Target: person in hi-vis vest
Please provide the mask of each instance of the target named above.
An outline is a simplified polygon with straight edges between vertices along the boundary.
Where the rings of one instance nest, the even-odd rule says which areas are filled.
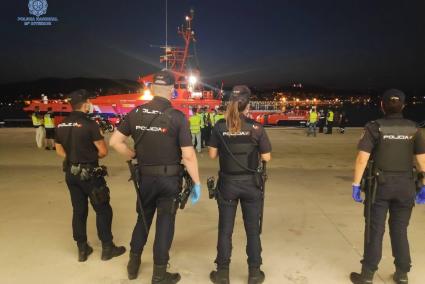
[[[318,118],[318,114],[315,108],[312,108],[309,115],[309,127],[307,132],[307,136],[310,136],[312,133],[316,138],[316,129]]]
[[[334,121],[334,113],[332,109],[329,109],[327,115],[327,129],[326,134],[332,134],[332,130]]]
[[[55,131],[55,127],[54,114],[51,107],[49,107],[47,112],[44,116],[44,125],[46,133],[46,145],[45,149],[48,150],[55,150],[54,141]]]
[[[201,128],[203,127],[203,123],[201,115],[198,114],[196,108],[192,108],[192,116],[189,118],[191,135],[192,135],[192,144],[195,145],[195,139],[196,141],[196,149],[199,154],[201,151]]]
[[[32,119],[33,126],[36,130],[35,135],[36,144],[39,149],[43,148],[45,143],[45,138],[46,134],[45,133],[43,116],[41,115],[40,110],[38,106],[36,106],[34,110],[34,112],[31,117]]]

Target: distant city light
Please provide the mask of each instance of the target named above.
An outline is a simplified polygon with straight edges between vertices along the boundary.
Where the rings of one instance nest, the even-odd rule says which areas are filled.
[[[300,83],[294,83],[292,86],[295,88],[303,88],[303,85]]]

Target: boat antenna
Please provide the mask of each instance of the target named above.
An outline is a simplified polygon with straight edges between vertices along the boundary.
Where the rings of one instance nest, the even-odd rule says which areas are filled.
[[[165,31],[166,35],[165,44],[165,51],[167,54],[168,47],[168,0],[165,0]],[[166,54],[165,62],[166,64],[166,69],[168,69],[168,59]]]

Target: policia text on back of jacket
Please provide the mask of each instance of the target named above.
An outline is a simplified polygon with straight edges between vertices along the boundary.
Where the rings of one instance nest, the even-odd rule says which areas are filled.
[[[382,101],[382,109],[385,114],[384,118],[368,123],[358,145],[359,152],[357,157],[353,185],[353,199],[358,202],[363,202],[361,195],[361,185],[362,177],[368,164],[367,174],[363,179],[366,185],[365,214],[366,221],[364,254],[361,273],[352,273],[350,276],[352,283],[359,284],[372,283],[374,274],[382,257],[382,244],[387,214],[389,211],[389,228],[396,272],[393,276],[395,283],[408,283],[407,273],[411,270],[411,261],[407,230],[415,200],[415,195],[418,203],[425,203],[425,188],[422,183],[417,193],[415,189],[416,173],[413,169],[416,161],[418,171],[425,171],[425,134],[417,128],[415,123],[403,118],[402,113],[406,96],[399,90],[391,89],[384,93]]]
[[[109,189],[104,178],[106,171],[104,167],[99,167],[98,159],[107,156],[107,148],[103,137],[97,124],[88,118],[87,113],[90,108],[89,98],[91,94],[83,89],[70,94],[70,101],[73,111],[62,123],[57,126],[55,143],[56,151],[61,157],[65,158],[64,165],[64,169],[66,182],[69,189],[73,208],[73,216],[72,223],[74,239],[77,243],[79,254],[79,261],[86,261],[88,256],[92,253],[93,249],[88,245],[87,240],[86,226],[88,211],[88,198],[96,213],[96,224],[99,238],[102,242],[102,260],[108,260],[125,252],[125,247],[116,247],[112,240],[113,238],[111,230],[113,212],[109,202]]]
[[[132,110],[125,118],[111,138],[110,145],[129,159],[137,159],[139,177],[137,191],[141,201],[137,206],[138,219],[133,231],[131,246],[130,257],[127,267],[129,279],[135,279],[138,275],[141,259],[141,255],[147,240],[149,230],[156,210],[157,213],[155,242],[154,247],[154,265],[152,283],[159,284],[168,284],[177,283],[180,279],[180,274],[166,272],[169,256],[169,252],[173,240],[175,220],[181,185],[183,169],[181,160],[195,183],[192,190],[192,203],[196,203],[200,196],[200,181],[198,171],[196,154],[193,148],[188,121],[182,112],[172,108],[170,100],[173,92],[174,82],[174,75],[165,70],[155,74],[152,89],[154,96],[153,100]],[[128,135],[132,137],[135,142],[134,150],[129,148],[126,143]]]
[[[220,171],[216,196],[219,212],[219,233],[216,258],[217,270],[211,272],[210,278],[213,283],[229,283],[229,268],[232,246],[232,236],[238,202],[241,204],[247,239],[247,248],[249,272],[248,283],[253,284],[262,283],[266,277],[260,269],[262,262],[261,254],[260,223],[263,197],[261,175],[258,175],[258,168],[261,160],[266,161],[270,160],[271,145],[266,133],[261,125],[244,116],[249,109],[250,90],[245,86],[234,86],[225,116],[227,118],[219,120],[214,126],[209,146],[209,156],[214,159],[219,156]]]

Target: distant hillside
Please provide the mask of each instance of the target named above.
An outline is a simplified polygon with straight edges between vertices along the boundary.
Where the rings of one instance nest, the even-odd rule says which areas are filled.
[[[42,93],[52,98],[59,96],[59,94],[65,94],[78,89],[85,89],[103,94],[125,93],[137,91],[140,87],[139,83],[135,81],[123,79],[116,80],[112,79],[96,78],[73,78],[69,79],[57,78],[44,78],[39,80],[26,82],[20,82],[5,84],[0,84],[0,100],[5,101],[20,99],[30,99],[39,98]]]

